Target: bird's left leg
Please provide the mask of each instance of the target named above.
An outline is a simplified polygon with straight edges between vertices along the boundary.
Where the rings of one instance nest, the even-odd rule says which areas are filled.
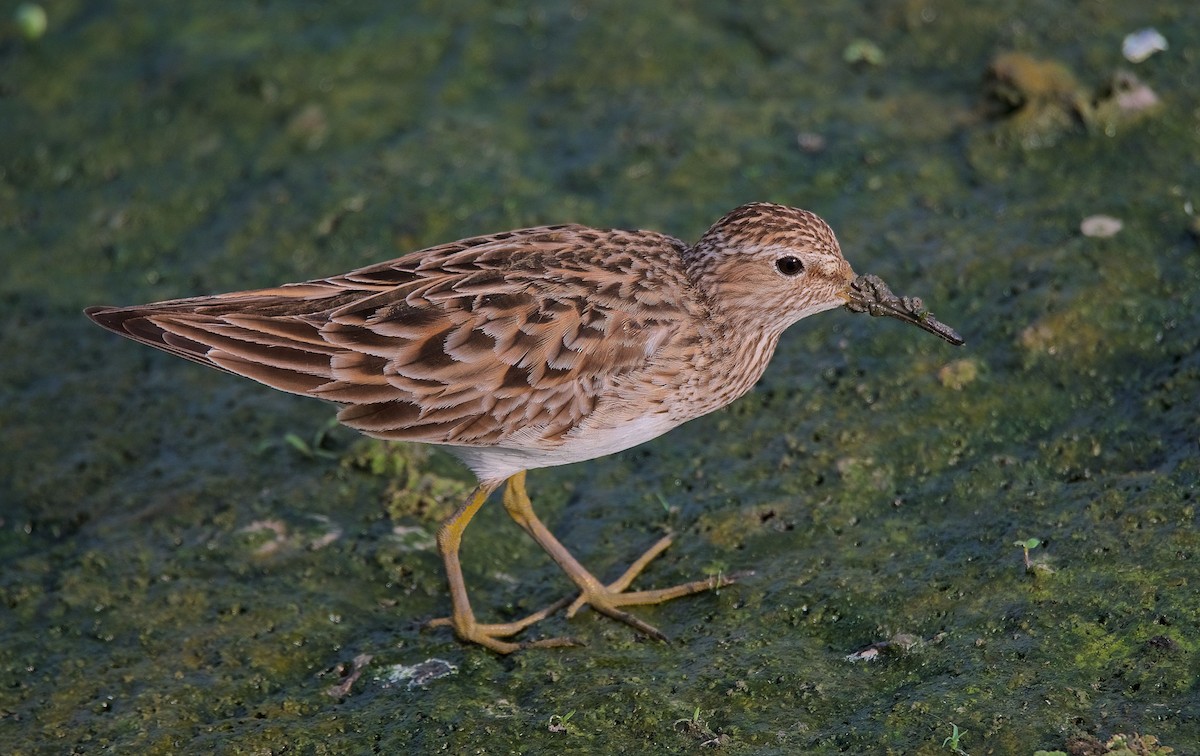
[[[568,609],[569,618],[585,605],[590,605],[601,613],[625,623],[651,637],[666,641],[666,636],[655,627],[617,607],[655,604],[695,593],[716,589],[732,584],[736,580],[729,576],[719,576],[690,582],[664,589],[637,591],[626,590],[641,571],[671,544],[672,536],[664,536],[640,557],[615,582],[605,585],[580,564],[566,548],[561,544],[535,514],[525,487],[525,473],[521,472],[509,478],[503,494],[504,505],[509,514],[525,531],[529,533],[581,590],[581,594]]]

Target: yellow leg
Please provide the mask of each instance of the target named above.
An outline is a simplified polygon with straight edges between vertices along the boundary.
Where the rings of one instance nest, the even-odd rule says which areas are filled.
[[[563,600],[523,619],[512,623],[483,624],[476,622],[469,600],[459,558],[462,535],[470,521],[501,481],[482,481],[468,500],[443,523],[437,535],[438,548],[443,558],[452,600],[452,612],[451,617],[433,620],[429,626],[451,626],[459,639],[477,643],[501,654],[507,654],[526,647],[555,647],[577,645],[578,641],[568,638],[555,638],[529,642],[513,643],[501,639],[518,633],[530,625],[550,615],[567,604],[569,599]]]
[[[618,608],[624,606],[657,604],[672,599],[733,584],[735,577],[721,576],[691,582],[665,589],[627,592],[627,588],[642,570],[671,544],[672,536],[665,536],[657,542],[625,571],[620,578],[606,586],[585,569],[553,535],[535,514],[525,488],[525,473],[521,472],[509,478],[503,496],[505,508],[515,521],[534,538],[580,589],[581,593],[568,610],[569,618],[585,605],[590,605],[600,613],[623,622],[651,637],[666,641],[666,636],[650,624]]]

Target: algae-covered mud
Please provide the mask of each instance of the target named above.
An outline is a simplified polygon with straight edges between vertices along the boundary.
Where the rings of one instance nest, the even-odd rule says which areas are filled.
[[[1195,3],[832,3],[774,7],[721,3],[147,3],[45,1],[0,17],[0,751],[8,753],[353,752],[648,752],[982,754],[1200,752],[1200,554],[1196,489],[1200,474],[1200,12]],[[90,325],[80,310],[306,280],[472,234],[554,222],[661,229],[692,241],[725,211],[752,199],[807,207],[831,221],[852,264],[921,299],[968,342],[959,349],[891,320],[824,312],[792,328],[762,382],[742,401],[649,444],[609,458],[530,474],[530,488],[543,519],[586,565],[609,580],[668,529],[678,538],[637,582],[655,588],[709,575],[754,572],[731,587],[639,611],[672,640],[652,642],[590,612],[544,621],[530,636],[573,635],[587,646],[498,657],[422,625],[450,610],[432,534],[472,485],[468,472],[440,451],[372,443],[328,424],[334,409],[145,350]],[[559,572],[493,501],[465,534],[464,567],[481,620],[513,620],[570,592]],[[1151,27],[1166,41],[1133,63],[1121,53],[1127,36]]]

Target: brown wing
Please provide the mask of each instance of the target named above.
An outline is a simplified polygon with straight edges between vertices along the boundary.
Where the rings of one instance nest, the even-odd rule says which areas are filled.
[[[345,424],[377,437],[472,445],[498,445],[514,432],[533,430],[549,446],[591,414],[607,389],[649,370],[683,325],[687,304],[677,298],[688,286],[680,265],[683,243],[664,235],[559,225],[463,240],[331,278],[267,289],[171,301],[126,308],[89,308],[86,313],[98,324],[137,341],[290,392],[344,404],[338,418]]]

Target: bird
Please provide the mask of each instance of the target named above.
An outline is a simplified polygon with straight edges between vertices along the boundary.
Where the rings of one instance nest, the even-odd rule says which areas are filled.
[[[811,211],[768,202],[751,202],[724,215],[692,245],[657,231],[550,225],[465,238],[338,275],[280,286],[121,307],[89,307],[84,312],[95,323],[117,334],[194,362],[289,392],[336,403],[340,422],[373,438],[434,444],[459,457],[478,479],[473,492],[440,526],[436,538],[449,586],[451,613],[428,624],[452,629],[458,638],[504,655],[525,648],[577,645],[572,636],[517,640],[527,628],[567,606],[568,619],[585,605],[646,635],[664,641],[667,635],[626,609],[723,587],[737,578],[723,574],[663,589],[628,590],[633,581],[673,540],[669,534],[659,539],[616,580],[606,584],[586,569],[537,517],[526,489],[526,471],[588,460],[634,447],[734,401],[751,389],[763,374],[784,331],[799,320],[836,307],[897,318],[961,346],[962,336],[933,317],[919,299],[896,297],[878,277],[855,275],[828,223]],[[578,592],[514,622],[487,623],[475,619],[459,558],[464,531],[491,494],[503,486],[502,503],[513,520],[541,546],[575,584]]]

